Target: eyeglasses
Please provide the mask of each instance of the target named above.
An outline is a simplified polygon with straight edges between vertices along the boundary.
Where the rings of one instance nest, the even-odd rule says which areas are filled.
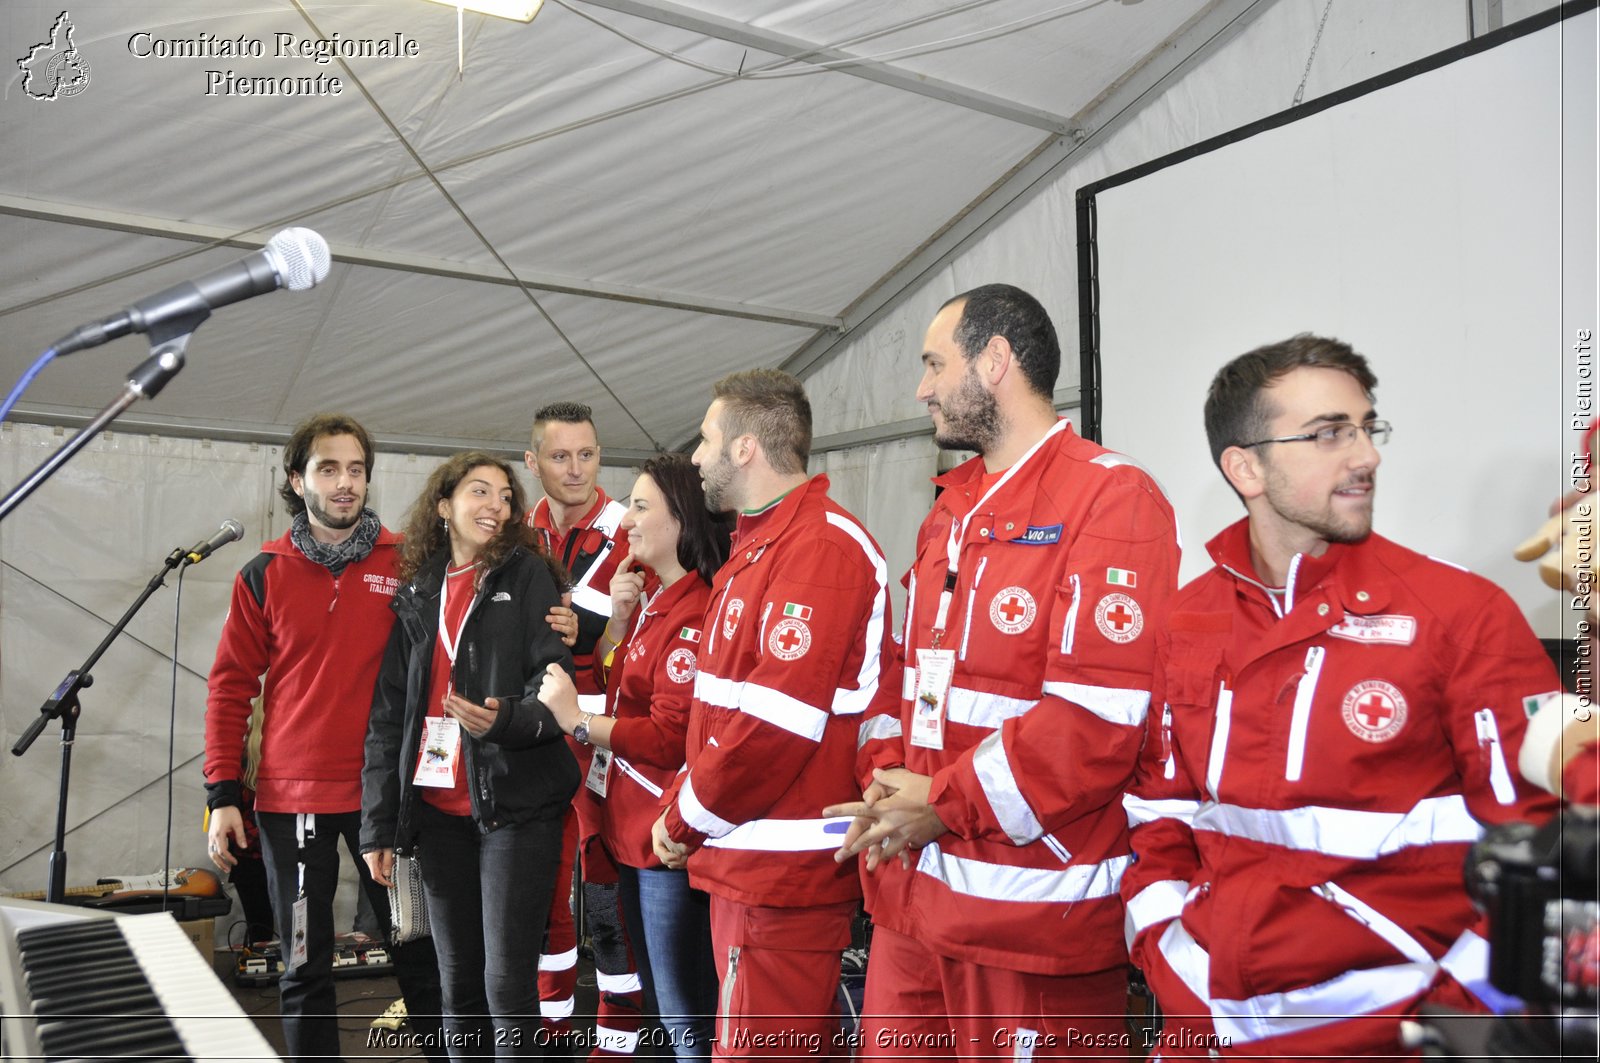
[[[1296,435],[1267,439],[1240,445],[1246,448],[1255,447],[1270,443],[1283,443],[1301,441],[1313,441],[1319,450],[1334,451],[1345,449],[1355,441],[1359,432],[1364,431],[1376,447],[1387,443],[1392,431],[1392,424],[1384,420],[1373,420],[1359,425],[1349,422],[1342,422],[1323,426],[1314,432]]]

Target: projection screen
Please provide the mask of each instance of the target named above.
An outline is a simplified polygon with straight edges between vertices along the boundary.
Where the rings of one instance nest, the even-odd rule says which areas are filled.
[[[1576,14],[1568,7],[1088,187],[1079,193],[1081,315],[1085,382],[1098,384],[1099,411],[1087,410],[1086,428],[1148,467],[1169,491],[1184,535],[1184,582],[1210,567],[1204,543],[1244,511],[1209,458],[1200,413],[1206,386],[1218,367],[1237,353],[1305,331],[1337,336],[1368,356],[1379,378],[1376,409],[1396,426],[1377,476],[1376,529],[1406,546],[1476,571],[1508,589],[1545,639],[1573,630],[1566,601],[1510,552],[1543,522],[1548,505],[1574,485],[1569,453],[1581,443],[1571,426],[1593,417],[1592,352],[1583,350],[1596,327],[1596,19],[1592,4]]]

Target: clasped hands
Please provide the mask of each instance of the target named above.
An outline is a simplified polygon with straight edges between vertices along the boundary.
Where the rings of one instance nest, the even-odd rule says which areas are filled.
[[[876,769],[861,801],[838,804],[824,809],[823,816],[854,816],[841,847],[833,855],[841,863],[865,851],[867,872],[873,872],[884,861],[898,856],[906,868],[911,866],[910,850],[921,848],[949,830],[928,802],[932,779],[904,768]]]

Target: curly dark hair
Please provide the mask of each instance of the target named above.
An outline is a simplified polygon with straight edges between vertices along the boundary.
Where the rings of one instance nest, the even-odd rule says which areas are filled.
[[[449,534],[438,512],[438,503],[449,498],[473,469],[490,466],[505,474],[511,489],[511,511],[500,531],[486,546],[478,558],[479,572],[491,570],[500,564],[519,546],[545,557],[531,529],[526,526],[527,495],[512,465],[485,451],[467,451],[450,456],[431,474],[424,488],[408,511],[405,519],[399,573],[402,582],[410,582],[430,559],[449,548]],[[552,572],[559,572],[557,586],[564,588],[570,583],[565,573],[554,565]]]
[[[698,471],[687,455],[674,453],[660,455],[647,461],[640,470],[641,475],[649,476],[662,494],[670,514],[680,527],[676,560],[689,572],[697,572],[708,587],[728,556],[732,522],[732,514],[713,514],[707,509],[703,486]]]

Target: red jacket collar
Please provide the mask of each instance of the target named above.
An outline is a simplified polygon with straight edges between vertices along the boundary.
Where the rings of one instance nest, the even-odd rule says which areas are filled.
[[[827,496],[829,480],[826,474],[819,474],[791,491],[775,504],[756,514],[740,514],[733,532],[731,549],[736,550],[760,545],[774,540],[784,532],[799,511],[814,499],[819,500]]]
[[[1294,605],[1307,600],[1314,590],[1321,589],[1347,611],[1358,614],[1372,614],[1387,605],[1391,598],[1386,569],[1378,560],[1378,554],[1388,541],[1372,533],[1363,541],[1351,544],[1331,543],[1323,556],[1297,555],[1298,563],[1292,566]],[[1207,549],[1214,562],[1236,580],[1260,588],[1268,586],[1255,571],[1250,548],[1249,521],[1246,517],[1229,526],[1208,542]]]

